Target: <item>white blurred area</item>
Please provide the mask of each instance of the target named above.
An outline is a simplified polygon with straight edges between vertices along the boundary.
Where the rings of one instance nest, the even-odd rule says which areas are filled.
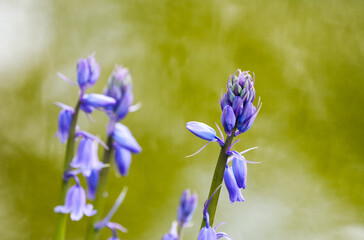
[[[0,80],[0,88],[8,88],[13,86],[20,82],[25,77],[19,74],[19,72],[25,73],[27,70],[32,69],[37,62],[40,54],[48,47],[52,37],[52,30],[50,14],[52,14],[52,2],[50,1],[21,0],[7,1],[2,0],[0,3],[0,73],[1,77]]]

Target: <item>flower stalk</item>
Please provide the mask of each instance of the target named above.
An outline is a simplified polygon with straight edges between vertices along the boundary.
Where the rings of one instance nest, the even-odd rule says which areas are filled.
[[[78,116],[79,111],[81,103],[82,102],[78,101],[75,108],[71,123],[67,142],[66,149],[64,164],[64,172],[66,172],[69,167],[69,165],[71,162],[74,154],[75,136],[76,127]],[[66,226],[67,221],[67,217],[65,214],[59,213],[57,223],[56,222],[55,240],[64,240],[65,238]],[[65,199],[67,192],[69,183],[69,179],[67,179],[63,178],[61,188],[61,205],[63,205],[65,201]]]
[[[209,215],[210,225],[212,226],[214,222],[214,219],[216,210],[218,203],[221,188],[217,189],[222,183],[226,165],[229,156],[227,152],[232,143],[234,136],[234,134],[231,134],[231,136],[228,135],[225,140],[224,144],[221,148],[217,163],[216,165],[209,192],[208,197],[213,195],[208,208],[207,211]],[[201,229],[206,226],[206,220],[207,219],[203,218],[202,221],[200,229]],[[232,133],[236,132],[236,128],[235,127],[232,131]],[[214,195],[212,194],[216,191]]]
[[[97,240],[99,235],[99,229],[95,229],[95,223],[97,223],[100,219],[102,215],[101,215],[103,211],[105,200],[104,193],[107,187],[107,181],[110,169],[110,167],[106,167],[101,170],[99,178],[98,186],[96,192],[94,203],[94,206],[96,210],[97,208],[97,212],[93,217],[89,218],[88,224],[87,227],[85,239],[88,240]],[[108,149],[104,149],[103,159],[103,163],[106,164],[110,164],[110,160],[112,155],[113,148],[112,143],[113,145],[113,139],[112,135],[108,135],[106,145],[107,143]]]

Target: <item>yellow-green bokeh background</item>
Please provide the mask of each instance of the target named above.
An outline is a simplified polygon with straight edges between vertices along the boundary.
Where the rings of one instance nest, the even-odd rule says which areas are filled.
[[[88,92],[101,92],[115,63],[127,66],[131,71],[134,82],[135,100],[144,106],[137,112],[130,114],[125,121],[143,148],[143,152],[133,157],[130,174],[126,179],[111,175],[108,209],[125,184],[129,189],[127,198],[113,219],[129,229],[129,234],[120,234],[121,239],[160,239],[175,218],[180,193],[187,187],[199,194],[199,206],[193,218],[194,226],[186,231],[185,239],[195,239],[201,218],[202,206],[207,194],[219,149],[213,143],[194,158],[184,158],[205,144],[185,129],[185,123],[192,120],[201,121],[211,125],[220,120],[219,96],[229,76],[238,68],[256,73],[256,94],[262,98],[263,106],[252,128],[239,137],[242,141],[235,148],[241,150],[255,146],[260,148],[245,155],[248,160],[264,162],[258,165],[249,165],[248,185],[243,194],[247,202],[230,204],[225,186],[222,191],[216,222],[227,222],[219,229],[228,233],[235,240],[285,239],[352,240],[364,239],[364,165],[363,161],[364,43],[364,1],[307,0],[303,1],[171,1],[163,0],[93,1],[1,0],[0,5],[0,77],[0,235],[1,240],[52,239],[56,218],[52,208],[58,204],[64,152],[64,147],[56,138],[58,108],[52,103],[60,101],[73,106],[77,98],[77,88],[65,83],[55,74],[59,71],[75,80],[76,60],[95,51],[97,59],[102,65],[102,72],[99,82]],[[104,138],[107,118],[99,112],[93,115],[93,124],[82,114],[80,127]],[[85,229],[86,219],[79,222],[70,222],[66,239],[82,239]],[[104,230],[101,239],[108,239],[109,232]]]

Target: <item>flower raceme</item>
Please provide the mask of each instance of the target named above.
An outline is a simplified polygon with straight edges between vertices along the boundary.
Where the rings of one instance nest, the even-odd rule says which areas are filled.
[[[223,112],[222,115],[221,120],[226,134],[230,136],[232,129],[237,128],[237,131],[235,132],[235,136],[247,131],[252,125],[259,111],[261,106],[260,102],[259,100],[257,109],[253,104],[255,97],[254,80],[251,76],[248,71],[241,71],[239,68],[234,75],[230,77],[227,86],[227,91],[222,97],[220,103],[221,108]]]

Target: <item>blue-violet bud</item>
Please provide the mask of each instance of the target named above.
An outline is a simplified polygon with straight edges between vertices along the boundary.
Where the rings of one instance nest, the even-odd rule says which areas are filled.
[[[214,140],[216,136],[216,132],[214,129],[207,125],[203,123],[194,121],[191,121],[186,124],[187,129],[195,135],[200,138],[205,140],[212,141]]]
[[[141,148],[140,146],[132,135],[129,129],[124,125],[120,123],[116,123],[115,126],[113,133],[113,138],[117,144],[118,144],[122,147],[126,148],[128,150],[133,153],[137,153],[141,152]]]
[[[93,200],[95,199],[96,192],[98,184],[99,177],[100,171],[101,170],[92,169],[89,177],[86,177],[87,187],[87,195],[88,199]]]
[[[61,107],[62,109],[59,114],[58,121],[58,131],[56,134],[56,136],[60,139],[61,143],[66,143],[68,138],[69,133],[73,115],[74,114],[74,110],[73,108],[68,106],[61,103],[57,103],[57,105]]]
[[[84,94],[81,99],[81,108],[84,112],[89,113],[90,113],[95,109],[93,108],[100,109],[107,109],[111,107],[114,107],[116,103],[115,99],[112,98],[101,94]]]
[[[190,190],[188,189],[184,191],[180,199],[180,203],[178,208],[177,217],[180,227],[187,223],[191,221],[192,216],[197,206],[197,202],[198,198],[197,194],[191,194]]]
[[[236,119],[233,109],[231,106],[227,105],[223,110],[221,117],[221,121],[226,134],[230,136],[234,127],[235,127]]]
[[[77,81],[81,90],[81,94],[82,96],[86,89],[90,87],[96,83],[100,75],[100,70],[101,70],[100,66],[96,61],[94,57],[94,55],[90,55],[87,59],[81,59],[78,61],[77,68]]]
[[[235,179],[236,179],[236,182],[239,188],[243,188],[244,189],[246,188],[247,174],[247,162],[245,161],[243,161],[234,157],[232,163],[232,167]]]
[[[224,176],[224,181],[226,186],[229,193],[229,196],[231,203],[234,203],[235,201],[242,202],[244,201],[241,191],[238,186],[232,170],[232,168],[227,165],[226,166]]]
[[[114,149],[115,147],[115,162],[119,173],[123,176],[127,176],[130,167],[131,161],[131,152],[125,148],[121,147],[116,144],[115,143]]]
[[[64,214],[71,213],[70,216],[73,221],[78,221],[84,216],[82,215],[91,216],[93,215],[97,212],[93,208],[92,204],[87,204],[86,206],[86,198],[84,189],[78,184],[77,184],[73,186],[68,190],[64,206],[59,206],[55,207],[54,211],[58,213],[62,213]]]

